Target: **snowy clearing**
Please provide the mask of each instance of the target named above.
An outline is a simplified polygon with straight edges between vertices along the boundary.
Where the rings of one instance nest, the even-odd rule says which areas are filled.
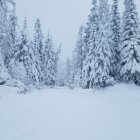
[[[77,89],[73,90],[65,88],[46,89],[39,91],[34,91],[34,93],[27,95],[16,95],[15,93],[17,89],[4,87],[0,87],[0,139],[3,140],[140,140],[140,87],[126,85],[122,84],[102,90],[87,90]],[[2,93],[5,92],[5,94]]]

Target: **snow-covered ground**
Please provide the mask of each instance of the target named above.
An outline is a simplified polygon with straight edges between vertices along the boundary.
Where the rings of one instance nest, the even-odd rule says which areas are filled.
[[[65,88],[46,89],[39,91],[35,91],[31,94],[25,95],[15,95],[17,89],[5,87],[0,86],[0,140],[140,140],[140,87],[132,86],[122,84],[102,90],[87,90],[77,89],[73,90]]]

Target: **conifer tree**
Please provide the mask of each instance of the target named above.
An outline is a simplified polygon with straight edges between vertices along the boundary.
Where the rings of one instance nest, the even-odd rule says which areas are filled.
[[[30,80],[30,84],[38,87],[39,84],[38,73],[36,66],[36,62],[35,53],[34,43],[31,41],[29,44],[29,48],[28,53],[29,61],[28,65],[29,63],[29,67],[26,68],[28,68],[28,72],[29,74],[28,75]]]
[[[34,43],[35,53],[36,63],[36,67],[38,72],[37,76],[38,74],[38,78],[41,85],[43,81],[43,72],[42,74],[43,66],[43,35],[41,27],[41,24],[39,19],[37,19],[35,25],[35,26],[34,41],[33,39]]]
[[[108,0],[100,0],[99,14],[100,18],[99,31],[97,38],[97,42],[94,51],[94,55],[93,60],[91,66],[94,66],[94,71],[90,72],[92,73],[90,78],[92,79],[91,83],[90,84],[91,87],[96,86],[105,87],[113,84],[113,80],[114,80],[111,74],[114,71],[112,70],[113,58],[112,51],[110,47],[108,39],[109,35],[109,14],[110,16],[109,7],[107,1]]]
[[[89,65],[88,69],[91,71],[87,74],[89,74],[89,86],[91,87],[93,86],[94,76],[95,64],[94,66],[95,52],[96,50],[95,49],[97,46],[97,42],[99,30],[99,6],[97,4],[97,0],[93,0],[93,4],[92,2],[93,8],[91,10],[91,15],[90,19],[91,23],[90,36],[89,41],[90,39],[90,44],[88,58],[87,65]]]
[[[75,49],[74,48],[73,54],[73,58],[74,72],[74,82],[75,86],[81,87],[82,85],[82,77],[83,63],[83,33],[84,29],[83,31],[84,27],[82,25],[79,30],[78,38]]]
[[[0,3],[0,84],[4,84],[7,80],[11,78],[9,74],[8,75],[8,71],[5,66],[4,62],[6,57],[4,56],[6,56],[5,53],[6,55],[5,50],[6,45],[7,47],[7,43],[6,39],[7,41],[8,25],[8,20],[7,22],[8,14],[8,10],[9,12],[8,5],[6,4],[11,3],[14,9],[14,2],[11,0],[12,1],[8,0],[1,0]]]
[[[10,70],[13,78],[17,79],[21,81],[25,84],[28,84],[29,79],[28,78],[27,70],[28,52],[29,47],[27,33],[27,22],[25,17],[23,28],[21,32],[19,37],[16,40],[14,48],[12,53],[12,57],[10,63]]]
[[[92,2],[93,8],[92,6],[91,12],[89,16],[89,20],[87,25],[88,25],[86,29],[87,30],[85,36],[86,40],[89,40],[85,42],[88,42],[88,45],[85,47],[88,48],[84,50],[86,50],[86,54],[85,54],[86,56],[83,63],[83,87],[89,88],[90,84],[92,79],[91,78],[92,71],[94,70],[94,66],[91,66],[92,60],[93,62],[94,53],[94,49],[96,45],[96,41],[99,28],[99,8],[97,4],[97,0],[93,0]]]
[[[32,70],[31,72],[32,68],[32,57],[29,50],[30,48],[30,44],[28,38],[29,38],[28,35],[27,24],[27,20],[25,16],[24,24],[23,28],[21,32],[21,42],[20,53],[21,53],[20,55],[22,56],[21,60],[23,61],[25,72],[26,70],[25,81],[24,83],[27,85],[31,84],[32,82]]]
[[[125,9],[123,18],[123,30],[121,38],[121,51],[120,49],[121,55],[121,61],[120,76],[121,80],[128,83],[134,83],[138,85],[140,85],[140,43],[139,45],[140,31],[138,15],[136,11],[136,5],[135,5],[133,0],[125,0]]]
[[[111,85],[113,85],[113,81],[114,81],[113,77],[111,76],[112,66],[112,55],[111,50],[107,41],[106,40],[107,31],[105,27],[102,26],[102,29],[100,26],[100,31],[99,33],[97,45],[95,49],[94,57],[94,61],[92,61],[94,66],[94,70],[92,74],[93,77],[90,77],[93,79],[92,83],[94,83],[90,86],[96,86],[105,87]]]
[[[56,81],[56,62],[55,64],[56,58],[56,53],[54,52],[53,43],[52,36],[51,38],[49,34],[48,37],[45,43],[44,50],[44,61],[45,59],[43,70],[44,79],[44,83],[49,86],[54,86]]]
[[[7,69],[9,70],[10,65],[9,67],[11,56],[12,58],[12,51],[13,51],[16,40],[17,34],[17,18],[15,12],[15,8],[11,10],[7,19],[7,30],[6,39],[7,37],[6,41],[6,45],[3,50],[4,59],[4,63]]]
[[[114,68],[113,76],[117,78],[118,80],[118,72],[119,74],[118,70],[120,59],[120,51],[119,53],[120,47],[120,43],[121,39],[120,41],[121,29],[121,23],[119,10],[118,6],[119,8],[118,0],[113,0],[113,3],[111,13],[110,28],[110,34],[109,36],[110,44],[112,51],[114,59],[114,65],[112,65]]]

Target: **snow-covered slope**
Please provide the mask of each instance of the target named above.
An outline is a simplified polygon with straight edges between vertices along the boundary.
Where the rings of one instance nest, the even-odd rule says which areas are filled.
[[[140,140],[140,87],[132,86],[122,84],[102,90],[87,90],[77,89],[73,90],[65,88],[46,89],[39,91],[35,91],[34,93],[27,95],[22,95],[12,96],[13,98],[7,96],[0,99],[0,139],[3,140]],[[6,94],[11,94],[13,89],[8,89]],[[0,87],[0,95],[5,89],[6,88]]]

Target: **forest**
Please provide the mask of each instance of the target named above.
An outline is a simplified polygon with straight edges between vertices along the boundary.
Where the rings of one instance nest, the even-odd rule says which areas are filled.
[[[124,4],[125,8],[122,17],[119,10],[119,0],[113,0],[113,4],[110,6],[106,0],[92,0],[92,8],[88,16],[88,20],[85,25],[81,25],[79,31],[77,40],[72,57],[67,59],[65,64],[61,68],[59,57],[61,54],[61,45],[54,46],[52,35],[49,33],[45,36],[42,31],[41,21],[38,17],[34,25],[34,33],[31,40],[28,31],[28,22],[26,16],[23,25],[19,31],[18,18],[16,15],[16,3],[12,0],[0,0],[0,11],[1,15],[0,30],[0,67],[0,85],[4,85],[15,86],[21,88],[22,92],[26,92],[29,88],[40,88],[44,86],[52,87],[57,86],[67,86],[71,88],[80,87],[90,89],[88,88],[100,87],[102,88],[112,86],[116,83],[131,83],[140,86],[140,26],[136,6],[133,0],[125,0]]]
[[[125,4],[121,5],[122,0],[73,0],[6,0],[0,0],[0,140],[140,140],[140,25],[139,18],[140,4],[135,0],[123,0]],[[86,6],[90,12],[84,15],[88,16],[83,24],[80,20],[75,18],[77,13],[77,17],[83,18]],[[45,29],[43,20],[37,14],[40,10],[45,19],[45,25],[49,30]],[[28,15],[24,16],[20,15],[20,9],[22,14],[28,10],[33,13]],[[51,24],[57,27],[49,26],[47,16],[51,17]],[[35,21],[31,23],[32,14],[35,14]],[[54,12],[47,15],[47,8]],[[52,32],[55,28],[60,36],[59,38],[56,32]],[[70,45],[72,40],[75,45]],[[93,3],[88,6],[89,1]],[[21,23],[19,19],[23,19]],[[66,41],[69,45],[65,45]],[[50,27],[54,28],[51,31]],[[77,32],[71,33],[75,30]],[[71,46],[71,52],[69,51]]]

